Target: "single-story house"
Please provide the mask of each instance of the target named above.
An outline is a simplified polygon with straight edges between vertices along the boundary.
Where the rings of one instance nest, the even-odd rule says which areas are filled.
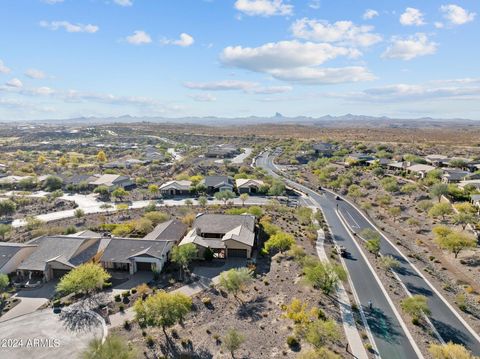
[[[233,191],[234,185],[233,178],[232,178],[228,176],[208,176],[203,179],[201,183],[207,188],[207,192],[212,193],[218,192],[221,191]]]
[[[168,255],[174,243],[173,241],[149,240],[141,239],[111,238],[103,252],[100,262],[105,269],[117,271],[125,271],[133,274],[139,271],[161,271],[168,258]]]
[[[435,167],[429,165],[421,164],[413,164],[415,165],[408,166],[406,169],[407,172],[412,173],[420,177],[421,178],[425,178],[426,174],[436,169]]]
[[[405,171],[410,165],[410,163],[405,161],[394,161],[387,164],[387,170],[389,170],[397,173],[400,172]]]
[[[333,144],[323,142],[319,143],[313,144],[313,149],[316,155],[324,157],[330,157],[333,155],[334,149],[335,149]]]
[[[137,159],[126,159],[124,160],[119,160],[107,163],[107,164],[102,165],[103,168],[112,169],[132,168],[133,167],[137,165],[144,165],[149,163],[149,161],[145,161]]]
[[[466,171],[459,169],[453,169],[449,168],[443,170],[442,179],[443,183],[457,183],[468,178],[472,173],[468,171]]]
[[[145,148],[144,157],[146,160],[151,161],[164,161],[165,159],[165,155],[157,150],[155,147],[149,146]]]
[[[363,165],[367,164],[368,161],[375,160],[375,157],[372,156],[367,154],[361,153],[353,153],[348,155],[347,155],[345,159],[345,164],[348,165]]]
[[[173,180],[165,183],[160,186],[159,189],[162,195],[169,196],[183,195],[184,196],[190,194],[190,190],[192,186],[192,181],[186,180]]]
[[[443,155],[433,154],[434,155],[429,155],[425,156],[425,161],[429,164],[436,167],[440,167],[444,166],[449,163],[450,158],[447,156]]]
[[[480,180],[463,180],[465,181],[460,181],[457,186],[463,189],[467,186],[472,186],[477,189],[480,190]]]
[[[154,229],[143,238],[145,240],[155,240],[172,241],[177,245],[187,232],[188,226],[182,222],[178,220],[173,219],[162,223],[158,224]]]
[[[264,184],[264,182],[260,180],[254,179],[237,179],[236,182],[236,186],[239,193],[258,193],[260,189]]]
[[[216,158],[229,158],[233,157],[238,154],[239,154],[239,149],[236,147],[231,145],[225,144],[220,145],[210,146],[209,146],[206,153],[205,152],[205,157]]]
[[[109,238],[102,239],[98,238],[80,237],[60,235],[56,236],[46,236],[38,237],[26,243],[37,247],[17,268],[17,275],[30,280],[34,278],[47,282],[54,278],[60,278],[74,268],[81,264],[91,261],[102,249]]]
[[[367,161],[368,165],[379,166],[383,168],[387,168],[387,166],[393,161],[387,158],[377,158],[372,160]]]
[[[183,238],[179,245],[181,246],[190,243],[195,244],[199,252],[198,253],[199,258],[203,258],[206,249],[209,248],[214,254],[214,258],[223,258],[234,257],[251,258],[253,248],[255,244],[256,235],[255,226],[255,216],[251,215],[233,215],[211,214],[199,214],[193,225],[193,229]]]
[[[114,174],[104,174],[102,175],[95,175],[89,183],[90,186],[96,187],[100,186],[104,186],[108,187],[111,192],[116,188],[121,187],[125,189],[133,187],[134,185],[133,181],[127,176],[120,175]]]
[[[0,242],[0,273],[5,274],[15,273],[19,265],[36,249],[36,245],[33,245],[20,243]]]

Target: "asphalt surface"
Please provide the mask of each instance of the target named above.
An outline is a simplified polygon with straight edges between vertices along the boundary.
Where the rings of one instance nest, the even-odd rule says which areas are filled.
[[[379,354],[382,358],[403,359],[419,358],[387,299],[369,267],[336,212],[336,200],[315,192],[290,180],[286,179],[288,185],[308,194],[311,200],[315,202],[322,210],[336,243],[343,245],[349,254],[344,260],[359,300],[362,306],[369,327]],[[257,165],[266,169],[275,176],[277,175],[272,172],[274,168],[270,158],[259,157]],[[368,301],[372,302],[372,310],[368,305]]]
[[[357,209],[347,202],[342,200],[337,200],[335,195],[327,192],[317,193],[297,183],[286,179],[288,184],[301,190],[309,195],[322,209],[336,242],[346,247],[350,257],[344,259],[359,299],[363,306],[371,300],[374,308],[373,313],[364,308],[368,322],[380,355],[384,358],[413,358],[417,357],[411,343],[387,301],[385,296],[375,280],[371,271],[339,217],[338,211],[347,224],[349,230],[357,233],[366,228],[375,229],[370,222],[365,219]],[[421,294],[427,296],[431,312],[430,319],[439,334],[445,342],[450,341],[464,345],[476,355],[480,355],[480,341],[468,326],[440,296],[432,287],[401,254],[389,241],[382,237],[381,244],[381,254],[394,256],[401,264],[400,268],[396,271],[399,278],[411,294]],[[270,157],[263,156],[257,159],[257,165],[267,169],[271,174],[275,168]]]

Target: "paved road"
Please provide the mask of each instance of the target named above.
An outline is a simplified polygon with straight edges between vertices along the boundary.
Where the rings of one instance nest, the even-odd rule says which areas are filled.
[[[409,292],[413,295],[417,294],[424,295],[428,298],[429,305],[431,312],[431,319],[432,323],[441,337],[446,342],[450,341],[461,344],[468,348],[477,355],[480,355],[480,340],[468,328],[468,324],[462,321],[459,316],[452,307],[447,304],[422,275],[420,275],[409,261],[384,237],[382,237],[381,244],[381,254],[394,256],[400,263],[400,268],[396,271],[398,276]],[[356,208],[346,201],[340,201],[339,205],[339,209],[345,219],[354,231],[358,232],[366,228],[375,229]],[[334,201],[333,195],[327,195],[330,199]]]
[[[307,193],[312,200],[320,206],[331,229],[335,241],[345,247],[350,255],[344,260],[359,300],[362,306],[375,343],[380,356],[389,359],[408,359],[420,357],[409,338],[408,333],[404,330],[387,297],[376,280],[367,262],[362,256],[359,249],[355,244],[348,231],[342,223],[336,211],[336,203],[327,197],[319,194],[291,181],[285,180],[289,185]],[[272,174],[273,164],[269,157],[258,157],[257,165],[266,169]],[[369,309],[367,304],[370,299],[373,304],[373,310]]]
[[[450,341],[464,345],[476,355],[480,355],[480,337],[461,317],[452,306],[448,304],[441,295],[401,252],[382,234],[381,255],[390,255],[398,259],[401,265],[397,272],[399,278],[411,294],[421,294],[427,296],[431,313],[430,319],[436,330],[445,342]],[[332,222],[336,223],[340,221],[335,209],[338,203],[338,210],[350,229],[357,233],[366,228],[378,230],[352,204],[344,200],[337,201],[334,194],[326,192],[322,195],[309,190],[309,195],[320,204],[325,213],[327,221],[332,228],[336,240],[342,239],[337,230],[342,231],[337,225],[332,226]],[[259,158],[260,165],[267,166],[270,170],[274,167],[271,158]],[[355,250],[351,239],[346,236],[342,244],[346,246],[348,250]],[[371,282],[359,279],[353,283],[362,283],[357,291],[363,292],[363,286],[368,286]],[[352,272],[349,267],[350,276],[358,276],[358,273]],[[357,257],[353,251],[352,256]]]

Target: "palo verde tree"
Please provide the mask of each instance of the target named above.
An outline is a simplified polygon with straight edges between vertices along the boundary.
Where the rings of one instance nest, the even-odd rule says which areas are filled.
[[[195,244],[191,243],[188,243],[183,245],[173,247],[171,256],[171,260],[179,265],[184,273],[187,274],[189,273],[189,265],[197,256],[198,250]]]
[[[216,192],[214,196],[216,200],[222,201],[225,206],[227,202],[227,201],[236,197],[235,195],[236,194],[231,191],[227,191],[222,191]]]
[[[401,306],[402,310],[411,316],[414,322],[419,320],[423,315],[429,315],[430,311],[426,297],[422,295],[413,295],[413,296],[406,298],[401,301]]]
[[[269,253],[272,249],[283,253],[291,248],[295,243],[295,241],[292,235],[284,232],[279,232],[274,234],[265,242],[264,247],[265,251]]]
[[[470,248],[474,248],[477,244],[477,240],[471,235],[465,232],[461,232],[453,230],[446,226],[437,226],[433,228],[433,230],[435,236],[435,240],[439,247],[445,250],[447,250],[454,254],[455,258],[457,258],[460,252],[465,249]]]
[[[360,236],[366,241],[365,245],[368,251],[375,255],[376,258],[379,254],[380,250],[381,236],[376,230],[368,228],[365,229],[364,229],[360,232]]]
[[[441,201],[441,197],[447,195],[448,193],[448,185],[444,183],[435,183],[430,189],[430,194],[432,198],[437,198],[439,203]]]
[[[134,310],[137,321],[142,325],[153,327],[161,327],[164,334],[168,340],[166,329],[182,321],[191,310],[192,304],[191,298],[184,294],[180,293],[168,293],[164,291],[160,291],[155,294],[147,297],[145,300],[139,298],[134,305]]]
[[[64,295],[67,295],[73,293],[83,293],[88,295],[102,288],[105,282],[112,276],[99,265],[94,263],[85,263],[75,268],[61,278],[59,283],[57,285],[56,290]]]
[[[429,351],[433,359],[479,359],[470,352],[463,346],[459,344],[456,344],[452,342],[449,342],[445,344],[430,344]]]
[[[236,300],[242,302],[238,295],[253,279],[251,269],[245,268],[233,268],[227,271],[221,272],[219,280],[219,286],[229,293],[233,295]]]
[[[305,281],[311,285],[315,288],[320,289],[327,295],[331,293],[335,288],[338,282],[343,281],[347,279],[347,273],[341,265],[336,264],[325,261],[311,260],[304,260],[304,265]]]
[[[103,343],[102,339],[96,338],[89,342],[87,349],[82,353],[81,358],[84,359],[133,359],[137,357],[136,351],[126,343],[126,341],[117,336],[113,335],[109,335]]]
[[[9,199],[4,200],[0,201],[0,217],[4,217],[13,215],[16,211],[17,208],[16,203]]]
[[[245,337],[240,333],[234,329],[232,327],[227,333],[224,337],[223,340],[223,345],[225,349],[229,351],[233,359],[235,358],[235,353],[241,346],[245,341]]]

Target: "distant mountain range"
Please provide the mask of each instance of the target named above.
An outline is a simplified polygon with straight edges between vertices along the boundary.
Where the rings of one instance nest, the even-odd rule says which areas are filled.
[[[323,127],[376,127],[405,128],[436,127],[453,126],[457,127],[474,126],[480,126],[480,121],[465,119],[436,119],[428,117],[408,119],[396,119],[383,116],[379,117],[349,114],[338,116],[327,115],[319,117],[310,117],[304,116],[290,117],[286,117],[277,112],[273,117],[261,117],[255,116],[232,118],[225,118],[212,116],[204,117],[182,117],[178,118],[156,117],[139,117],[127,115],[118,117],[84,117],[56,120],[54,119],[35,122],[54,124],[59,123],[73,125],[88,125],[118,123],[136,123],[143,122],[156,123],[189,124],[213,126],[237,126],[271,124],[281,124],[285,125],[290,124]]]

